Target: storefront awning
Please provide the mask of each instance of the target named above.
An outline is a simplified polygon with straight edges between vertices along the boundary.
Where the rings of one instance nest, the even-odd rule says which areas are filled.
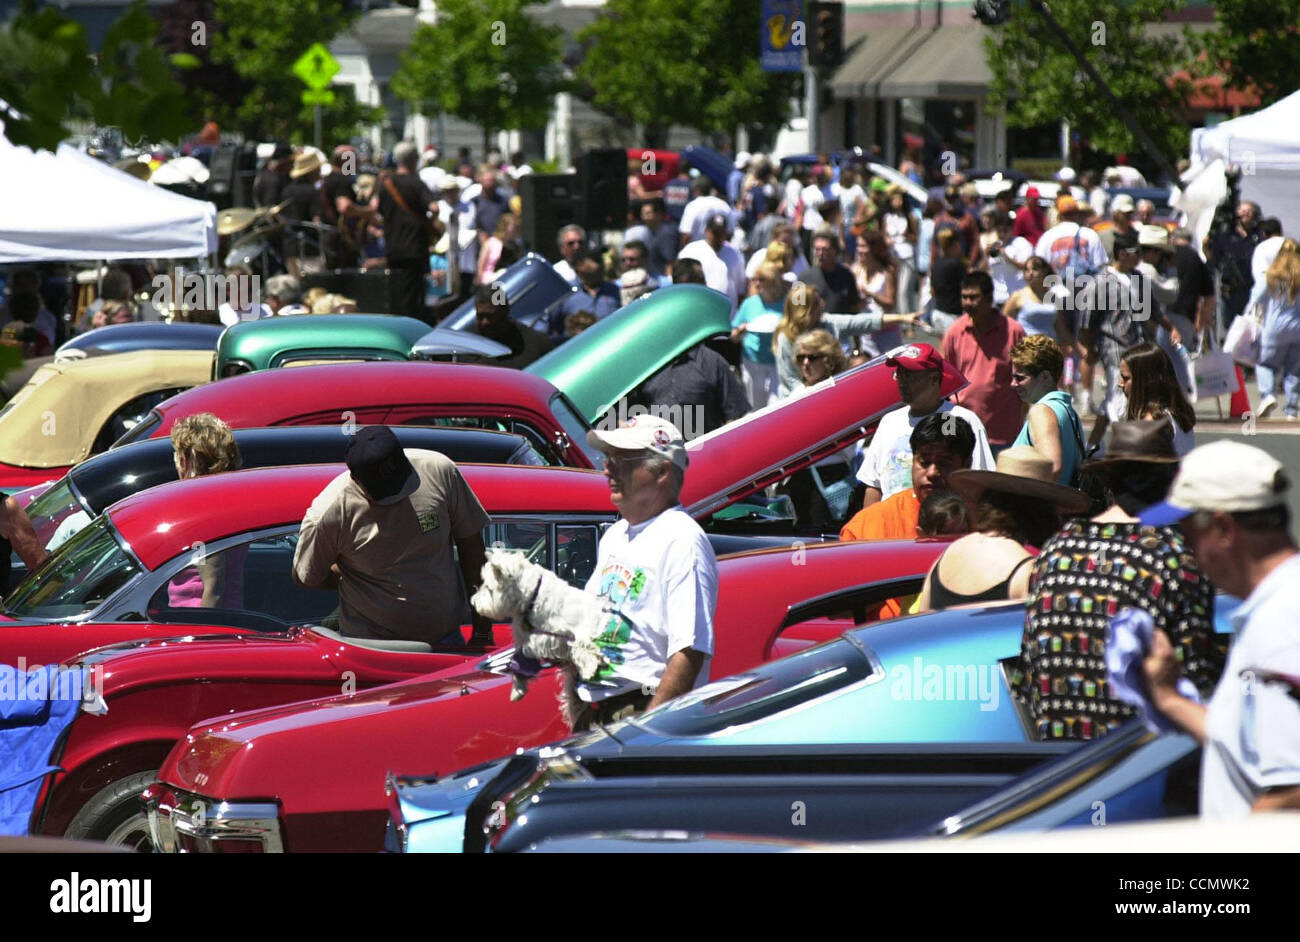
[[[983,98],[988,92],[992,76],[987,64],[983,41],[989,32],[979,27],[949,27],[923,31],[926,39],[879,82],[877,96],[884,98],[924,98],[957,99]]]
[[[911,27],[891,27],[870,30],[856,46],[828,83],[837,98],[877,97],[877,85],[904,62],[924,43],[931,30]]]

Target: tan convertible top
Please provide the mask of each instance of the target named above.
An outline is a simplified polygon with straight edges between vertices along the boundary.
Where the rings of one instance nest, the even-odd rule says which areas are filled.
[[[0,462],[23,467],[50,468],[74,465],[87,457],[97,436],[116,411],[136,397],[157,390],[194,387],[210,380],[214,352],[210,351],[172,350],[145,350],[45,363],[0,411]]]

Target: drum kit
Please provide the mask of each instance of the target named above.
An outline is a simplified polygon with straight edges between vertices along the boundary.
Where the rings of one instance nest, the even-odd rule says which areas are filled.
[[[331,228],[314,223],[283,219],[279,214],[289,206],[287,201],[277,205],[263,208],[231,207],[219,213],[217,231],[220,238],[229,240],[223,259],[223,266],[228,269],[234,267],[247,268],[264,279],[287,271],[282,249],[286,232],[296,233],[303,245],[300,269],[302,273],[324,270],[325,266],[321,234]],[[315,250],[316,258],[308,254],[308,246]]]

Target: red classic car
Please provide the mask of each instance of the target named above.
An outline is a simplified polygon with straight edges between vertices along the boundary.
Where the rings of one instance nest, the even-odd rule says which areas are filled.
[[[528,373],[496,367],[414,362],[333,364],[254,372],[229,378],[176,395],[156,407],[113,446],[169,434],[174,421],[197,412],[213,412],[234,428],[287,425],[469,425],[524,434],[553,463],[590,468],[595,464],[585,440],[586,423],[553,384]]]
[[[294,851],[376,851],[382,849],[386,817],[384,786],[386,773],[442,774],[568,736],[556,706],[557,672],[545,671],[522,701],[510,702],[511,679],[504,672],[512,650],[506,649],[464,666],[360,693],[240,714],[196,727],[172,750],[147,794],[155,845],[159,848],[241,852]],[[883,599],[919,590],[923,577],[946,544],[932,541],[878,541],[756,551],[720,559],[715,655],[709,675],[716,680],[831,637],[857,624]]]

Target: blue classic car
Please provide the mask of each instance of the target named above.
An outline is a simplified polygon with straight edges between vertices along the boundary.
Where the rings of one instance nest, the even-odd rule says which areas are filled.
[[[1137,722],[1095,741],[1036,741],[1027,718],[1009,692],[1024,621],[1023,603],[1012,602],[898,619],[848,631],[838,638],[708,685],[624,723],[437,780],[391,779],[390,848],[412,851],[467,850],[515,851],[568,837],[626,831],[716,832],[799,841],[872,840],[940,833],[964,835],[1009,827],[1048,828],[1111,821],[1126,821],[1195,813],[1197,745],[1184,735],[1152,736]],[[831,598],[807,610],[810,618],[836,614],[844,601]],[[1230,611],[1236,601],[1220,597],[1218,611]]]
[[[224,329],[221,325],[194,323],[133,322],[133,323],[108,325],[85,332],[65,342],[56,350],[56,357],[85,356],[136,351],[146,349],[216,350],[219,339]]]

